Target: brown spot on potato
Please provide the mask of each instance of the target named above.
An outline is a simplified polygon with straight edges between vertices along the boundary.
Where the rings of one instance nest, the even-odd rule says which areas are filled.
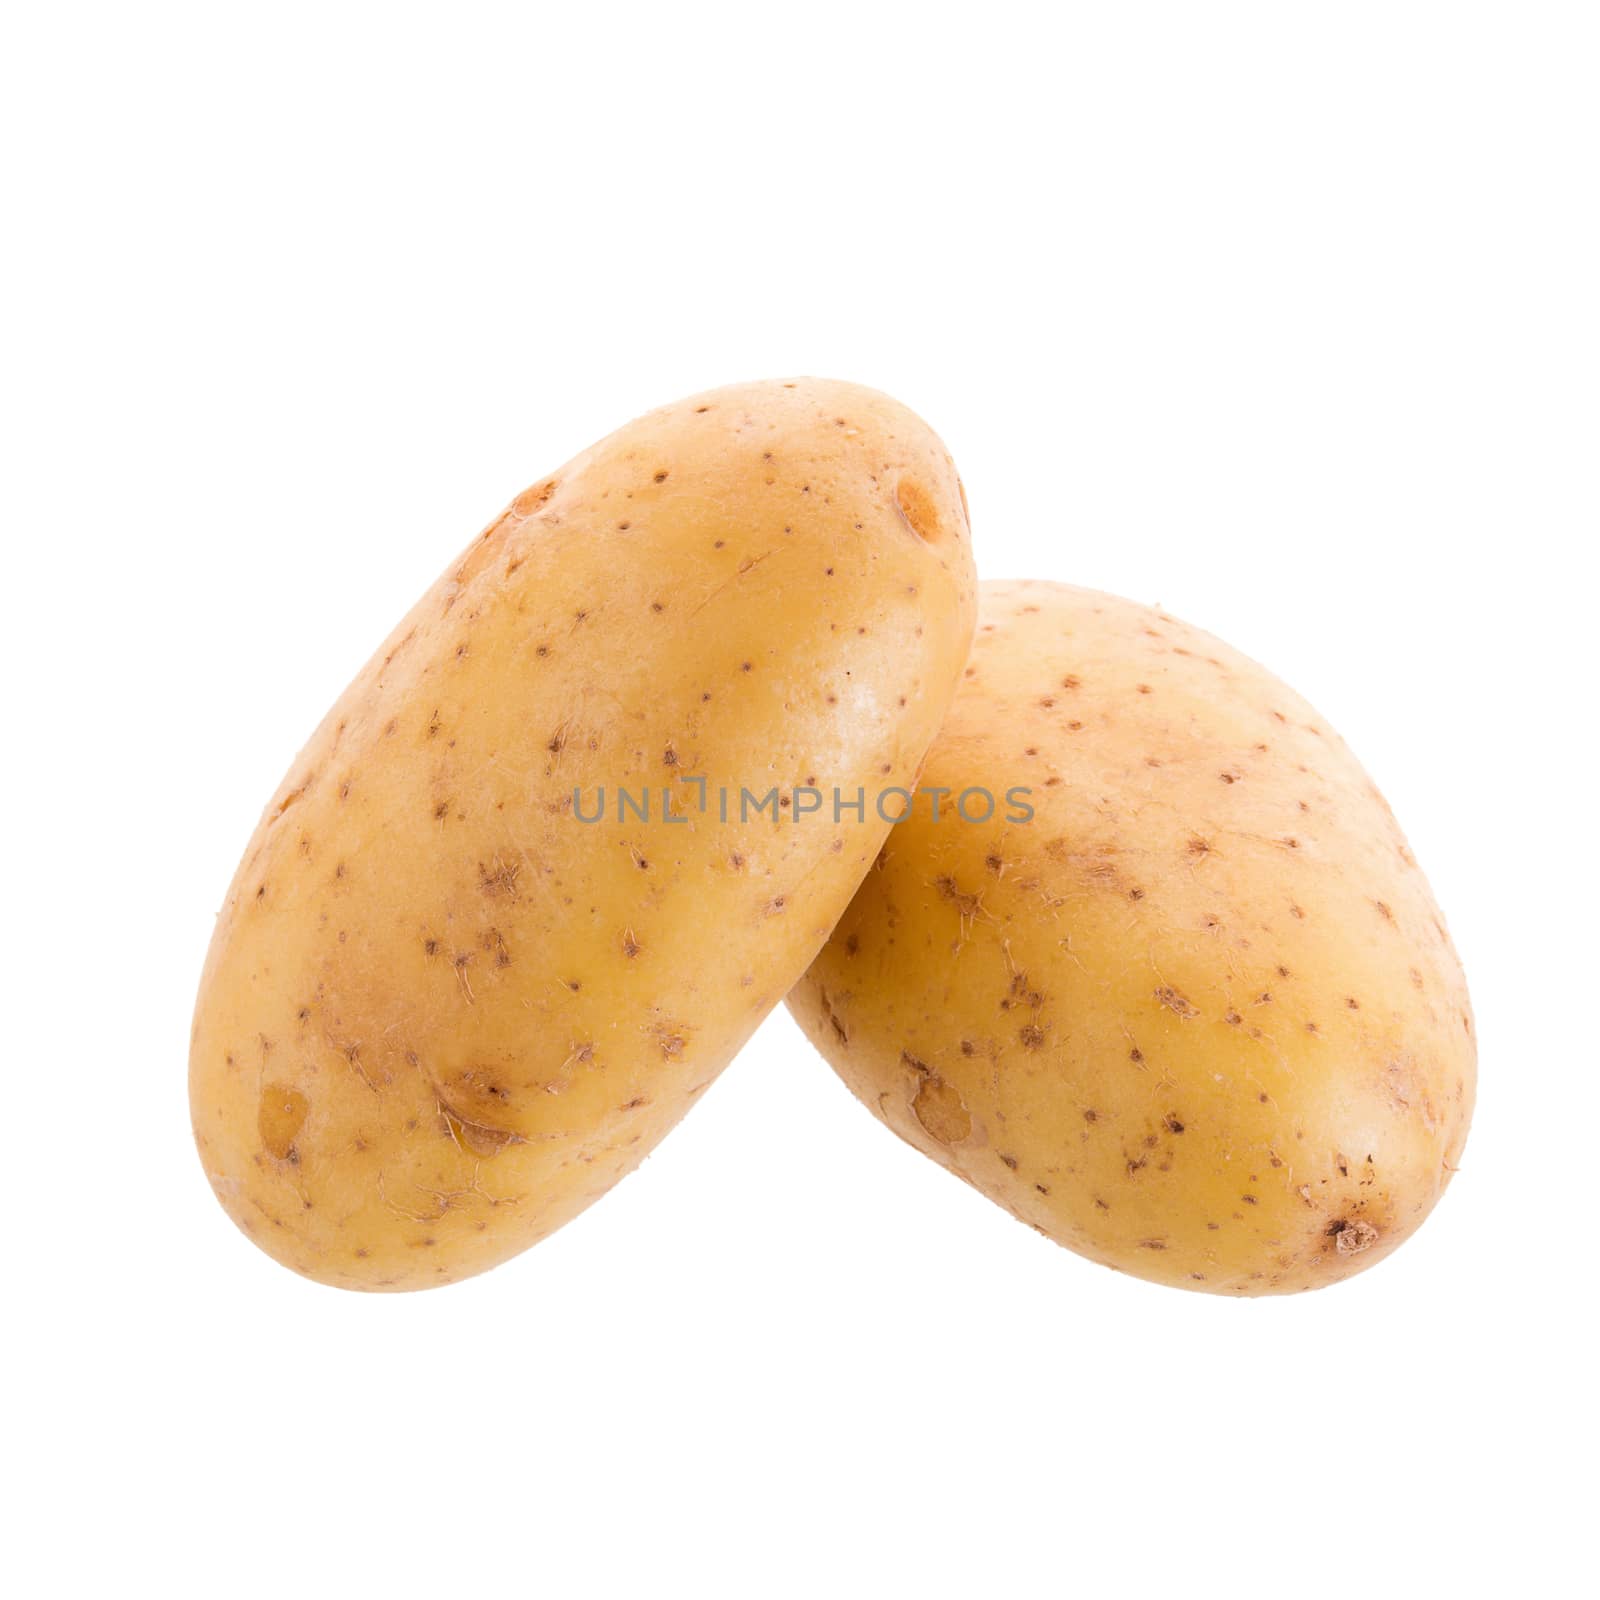
[[[517,880],[521,870],[521,862],[506,862],[496,857],[492,864],[478,863],[479,885],[482,892],[491,897],[501,896],[514,901],[517,897]]]
[[[1199,1010],[1182,994],[1170,985],[1163,985],[1153,992],[1159,1003],[1179,1016],[1185,1018],[1191,1018],[1199,1015]]]
[[[555,492],[556,480],[551,479],[526,490],[513,501],[512,508],[521,518],[529,517],[544,507]]]
[[[688,1030],[680,1024],[663,1022],[655,1024],[650,1031],[651,1036],[664,1059],[674,1060],[681,1056],[688,1043]]]
[[[1332,1225],[1329,1231],[1334,1240],[1335,1248],[1338,1254],[1347,1256],[1361,1253],[1373,1246],[1380,1237],[1379,1230],[1370,1223],[1362,1220],[1349,1221],[1341,1220]]]
[[[960,1143],[970,1136],[972,1129],[971,1117],[958,1090],[926,1067],[922,1067],[920,1081],[911,1108],[924,1130],[939,1143],[949,1145]]]
[[[910,478],[901,478],[895,492],[895,505],[903,521],[920,538],[929,543],[937,541],[943,534],[935,501],[920,485]]]
[[[258,1131],[264,1148],[276,1159],[282,1161],[298,1161],[295,1141],[303,1126],[309,1111],[309,1101],[300,1091],[279,1082],[263,1086],[258,1107]]]

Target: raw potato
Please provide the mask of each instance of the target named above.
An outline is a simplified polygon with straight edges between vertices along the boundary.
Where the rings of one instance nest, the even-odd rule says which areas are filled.
[[[976,598],[962,489],[944,447],[918,418],[881,393],[808,379],[719,389],[640,418],[515,500],[421,600],[330,712],[268,806],[226,899],[203,974],[192,1037],[191,1102],[196,1139],[212,1186],[233,1219],[277,1260],[324,1282],[360,1288],[414,1288],[452,1281],[494,1265],[549,1234],[634,1168],[705,1089],[818,950],[888,832],[874,812],[794,816],[793,787],[910,784],[947,708],[970,644]],[[651,792],[650,822],[616,820],[617,787]],[[739,788],[783,798],[742,823]],[[730,820],[719,820],[718,786],[730,787]],[[679,821],[661,818],[664,785]]]
[[[1163,1283],[1231,1294],[1290,1292],[1334,1282],[1381,1260],[1416,1228],[1447,1184],[1466,1137],[1475,1088],[1475,1040],[1463,974],[1427,885],[1386,803],[1341,742],[1308,705],[1246,657],[1168,615],[1106,595],[1045,583],[983,584],[977,645],[962,688],[921,780],[951,790],[936,824],[925,799],[900,826],[789,1004],[811,1038],[857,1095],[895,1132],[1049,1237],[1099,1262]],[[975,826],[953,816],[957,796],[974,785],[996,795],[995,820]],[[1014,785],[1031,788],[1032,821],[1004,798]]]

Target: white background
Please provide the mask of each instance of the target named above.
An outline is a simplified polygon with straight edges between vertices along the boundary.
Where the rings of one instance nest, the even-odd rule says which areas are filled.
[[[1501,1593],[1592,1579],[1596,1076],[1595,538],[1600,528],[1600,121],[1594,8],[1537,4],[769,6],[18,6],[0,36],[5,528],[6,1420],[17,1593],[713,1595]],[[798,371],[853,378],[894,392],[941,430],[967,480],[982,572],[1067,579],[1162,603],[1269,663],[1333,719],[1389,794],[1444,905],[1471,977],[1482,1042],[1480,1110],[1461,1174],[1433,1219],[1395,1259],[1338,1289],[1286,1301],[1226,1302],[1122,1279],[1054,1248],[887,1136],[778,1015],[647,1167],[560,1235],[487,1277],[432,1295],[358,1298],[300,1281],[251,1248],[213,1203],[189,1141],[185,1088],[188,1013],[213,914],[260,807],[324,708],[444,562],[515,492],[639,411],[711,384]]]

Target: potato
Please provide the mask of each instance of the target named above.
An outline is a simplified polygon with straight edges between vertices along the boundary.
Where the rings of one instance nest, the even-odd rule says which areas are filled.
[[[976,601],[963,494],[949,455],[920,420],[886,396],[848,384],[809,380],[724,388],[646,415],[519,497],[421,599],[329,713],[267,807],[227,896],[204,969],[192,1034],[191,1108],[203,1164],[228,1214],[277,1260],[329,1284],[389,1290],[446,1283],[492,1266],[549,1234],[633,1169],[701,1094],[818,950],[888,832],[879,815],[795,802],[795,790],[909,783],[938,728],[969,650]]]
[[[1168,615],[1114,597],[1046,583],[983,584],[977,642],[964,685],[924,770],[923,787],[947,789],[937,824],[924,797],[900,826],[789,1004],[809,1035],[854,1092],[896,1133],[1052,1239],[1103,1264],[1158,1282],[1233,1295],[1296,1291],[1342,1279],[1388,1255],[1423,1219],[1448,1183],[1466,1136],[1475,1090],[1475,1039],[1462,971],[1427,885],[1387,805],[1340,740],[1310,707],[1248,658]],[[992,820],[964,822],[955,809],[968,789],[994,795]],[[964,814],[981,819],[985,800],[971,794]]]

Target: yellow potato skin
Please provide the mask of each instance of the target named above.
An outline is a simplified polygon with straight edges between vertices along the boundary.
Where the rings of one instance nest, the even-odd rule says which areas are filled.
[[[874,813],[793,817],[792,786],[909,784],[937,730],[968,653],[976,601],[964,499],[948,453],[917,417],[884,395],[848,384],[803,379],[715,390],[639,418],[518,498],[421,599],[329,713],[267,807],[227,896],[204,969],[192,1032],[190,1087],[195,1138],[213,1188],[235,1222],[278,1261],[327,1284],[400,1290],[450,1282],[494,1265],[552,1232],[635,1167],[713,1079],[817,951],[888,832]],[[782,788],[782,809],[739,821],[738,788]],[[617,786],[654,792],[649,822],[614,817]],[[573,800],[592,817],[600,785],[612,805],[601,822],[579,822]],[[731,820],[718,817],[718,785],[732,788]],[[661,818],[664,785],[679,822]]]
[[[1460,1156],[1474,1101],[1476,1043],[1463,973],[1429,889],[1386,803],[1341,741],[1311,707],[1244,655],[1164,613],[1100,593],[1037,581],[982,584],[978,636],[964,682],[921,781],[952,790],[936,825],[925,800],[899,825],[789,1005],[852,1091],[896,1133],[1052,1239],[1092,1259],[1151,1281],[1246,1296],[1315,1288],[1369,1267],[1407,1238],[1439,1198]],[[977,784],[1002,801],[993,822],[974,826],[949,816],[956,794]],[[1004,792],[1026,785],[1033,820],[1008,824]]]

